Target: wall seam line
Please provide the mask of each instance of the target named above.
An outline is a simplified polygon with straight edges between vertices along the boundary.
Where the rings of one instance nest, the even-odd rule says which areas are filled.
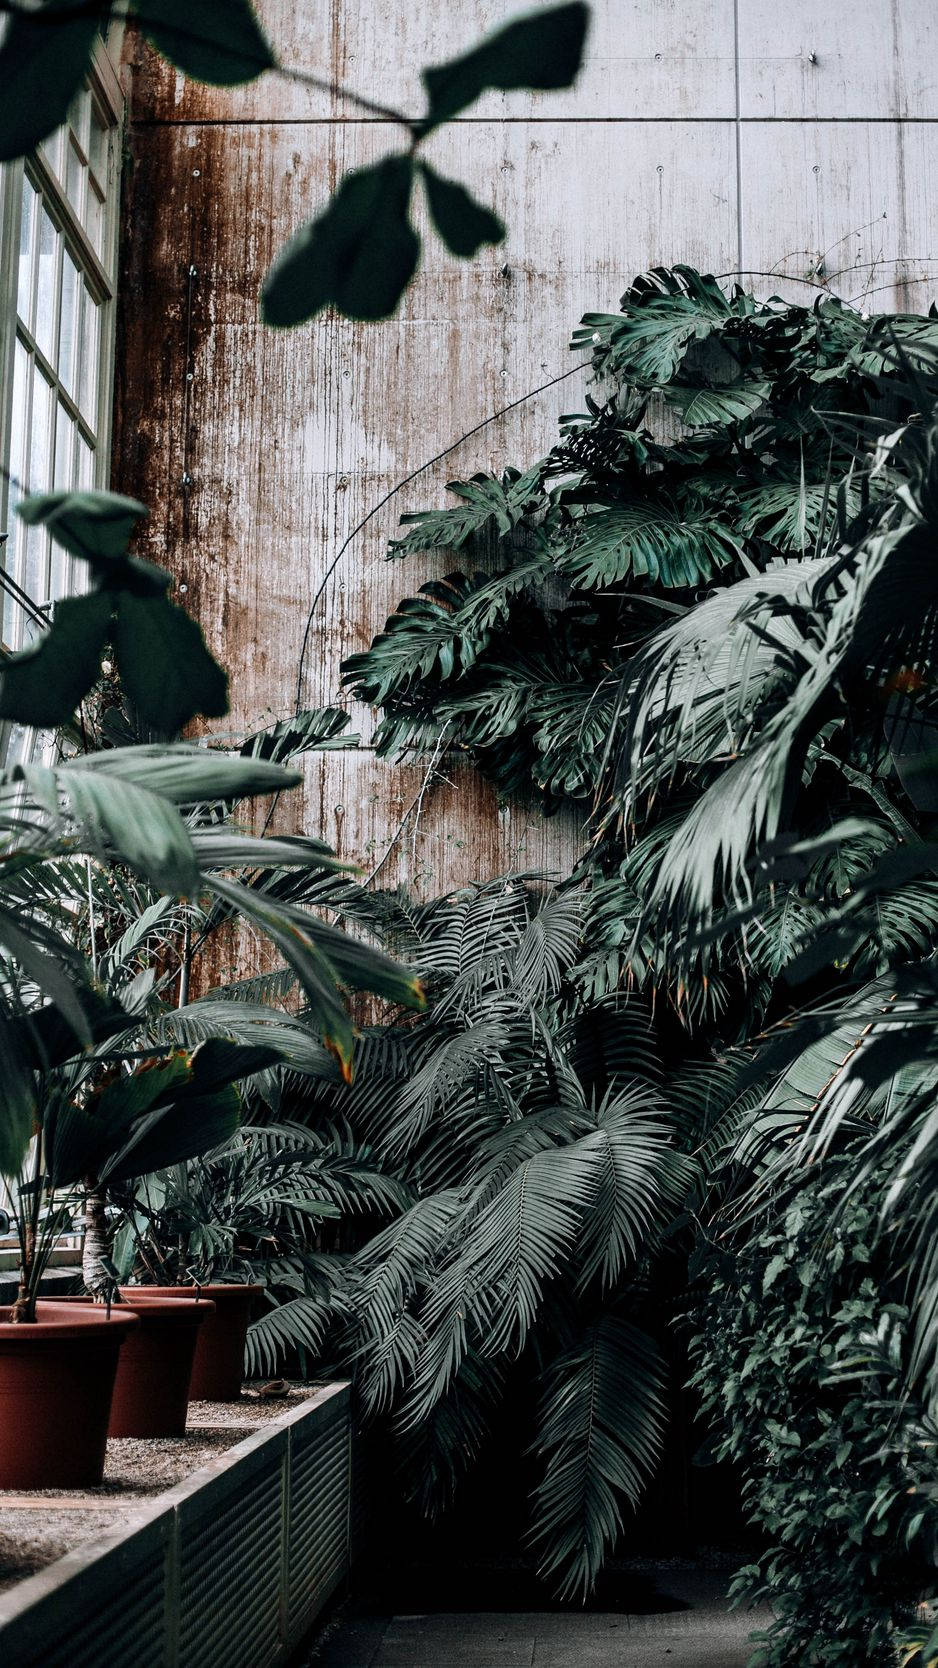
[[[740,60],[739,0],[733,0],[734,53],[735,133],[737,251],[738,275],[742,275],[744,269],[743,244],[741,125],[741,83]]]
[[[789,125],[807,127],[830,126],[886,126],[892,128],[938,125],[938,116],[893,116],[848,115],[824,117],[815,115],[767,116],[729,113],[725,115],[667,116],[512,117],[479,118],[450,122],[449,127],[472,126],[593,126],[608,125],[641,126],[659,125],[672,127],[706,125],[762,126]],[[131,126],[137,128],[252,127],[385,126],[392,129],[396,124],[376,118],[344,118],[289,116],[276,118],[238,117],[210,117],[170,118],[141,116],[131,118]]]

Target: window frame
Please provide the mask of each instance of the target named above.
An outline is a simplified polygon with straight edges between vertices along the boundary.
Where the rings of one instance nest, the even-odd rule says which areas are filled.
[[[121,153],[126,103],[111,54],[120,48],[120,40],[96,41],[85,83],[109,122],[111,151],[105,190],[101,259],[41,147],[28,157],[0,167],[0,465],[0,534],[10,534],[10,484],[7,473],[12,450],[14,364],[18,333],[84,438],[94,432],[94,488],[107,488],[110,479],[114,379],[117,270],[119,240]],[[24,175],[41,195],[43,204],[96,301],[105,309],[100,331],[97,398],[92,427],[29,329],[18,323],[17,306],[20,237]],[[61,282],[56,307],[61,306]],[[6,560],[0,546],[0,565]],[[35,598],[37,605],[49,599]]]

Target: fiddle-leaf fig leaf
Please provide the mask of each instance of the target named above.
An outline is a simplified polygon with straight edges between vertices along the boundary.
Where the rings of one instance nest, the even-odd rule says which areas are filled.
[[[483,244],[498,244],[505,237],[505,226],[494,213],[476,201],[461,184],[445,179],[423,162],[421,168],[425,183],[431,218],[440,237],[453,254],[466,258],[473,257]]]
[[[195,80],[213,85],[226,86],[249,82],[276,65],[276,60],[249,0],[201,0],[196,7],[188,0],[136,0],[134,8],[151,43],[183,73]]]
[[[149,513],[145,505],[134,499],[106,491],[66,491],[24,497],[17,506],[17,514],[28,525],[44,524],[59,543],[71,554],[87,561],[94,567],[113,563],[124,555],[136,523]],[[164,580],[164,587],[169,581],[168,574]]]
[[[589,20],[588,7],[578,0],[521,16],[487,37],[477,47],[449,62],[422,72],[430,106],[421,130],[425,133],[458,114],[489,89],[510,90],[519,89],[546,90],[569,87],[580,69]]]
[[[267,324],[283,327],[301,324],[330,304],[350,318],[371,321],[391,316],[415,271],[419,255],[419,238],[408,220],[414,163],[408,155],[392,155],[375,165],[348,173],[320,217],[302,227],[278,256],[266,278],[262,294],[262,313]]]
[[[114,642],[122,688],[141,718],[151,727],[172,736],[196,715],[222,717],[228,712],[227,676],[208,651],[200,626],[181,609],[164,597],[142,597],[123,590],[118,598]]]
[[[78,6],[71,0],[45,0],[32,11],[22,7],[6,19],[0,47],[0,86],[4,91],[0,104],[0,162],[11,161],[28,154],[61,125],[89,67],[92,48],[99,27],[106,27],[109,10],[107,4]]]
[[[80,597],[62,600],[57,604],[52,624],[31,646],[4,662],[0,684],[0,717],[38,728],[53,728],[67,723],[99,677],[102,653],[109,634],[112,608],[111,597],[104,591],[95,591]]]

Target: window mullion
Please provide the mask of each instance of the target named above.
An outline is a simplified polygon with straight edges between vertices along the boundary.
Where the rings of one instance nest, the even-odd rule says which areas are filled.
[[[84,229],[79,223],[72,205],[55,175],[38,153],[29,159],[29,172],[52,212],[52,218],[66,241],[71,241],[78,264],[84,269],[98,301],[109,302],[114,298],[114,285]]]

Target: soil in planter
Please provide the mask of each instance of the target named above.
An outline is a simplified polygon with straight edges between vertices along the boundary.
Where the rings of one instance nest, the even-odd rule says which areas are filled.
[[[285,1396],[267,1400],[242,1399],[231,1403],[203,1402],[190,1404],[186,1435],[174,1438],[112,1438],[108,1440],[104,1480],[98,1487],[82,1490],[0,1491],[0,1592],[33,1574],[81,1544],[122,1527],[157,1496],[182,1481],[269,1422],[308,1398],[314,1386],[290,1386]]]

